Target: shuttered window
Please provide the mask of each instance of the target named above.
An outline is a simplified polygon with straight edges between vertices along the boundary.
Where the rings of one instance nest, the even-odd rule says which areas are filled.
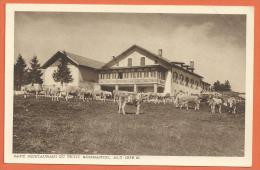
[[[141,66],[145,66],[145,57],[141,57],[140,64]]]
[[[132,58],[128,58],[128,67],[132,67]]]

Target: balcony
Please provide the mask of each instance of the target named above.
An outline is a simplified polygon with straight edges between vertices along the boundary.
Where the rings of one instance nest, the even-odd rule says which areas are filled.
[[[163,80],[155,78],[133,78],[129,79],[99,79],[99,84],[103,85],[108,84],[106,85],[119,84],[156,84],[163,85],[164,87],[165,81],[166,80]]]

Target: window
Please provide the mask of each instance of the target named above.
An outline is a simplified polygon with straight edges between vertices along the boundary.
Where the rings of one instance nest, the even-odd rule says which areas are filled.
[[[156,60],[155,59],[154,64],[158,64],[158,61]]]
[[[157,77],[157,72],[155,70],[154,75],[154,77]]]
[[[106,78],[109,79],[110,79],[110,74],[108,74],[110,73],[106,74]]]
[[[182,83],[183,85],[184,78],[185,77],[181,74],[179,77],[181,85]]]
[[[130,74],[130,78],[133,78],[134,77],[134,73],[132,71]]]
[[[198,89],[198,81],[195,81],[195,88]]]
[[[161,72],[161,79],[164,80],[165,80],[165,73],[163,72]]]
[[[123,79],[123,73],[121,72],[119,73],[118,74],[118,79]]]
[[[113,73],[113,79],[116,79],[117,77],[117,73]]]
[[[152,71],[151,73],[151,77],[157,77],[157,72],[156,71]]]
[[[132,67],[132,58],[128,58],[128,67]]]
[[[191,78],[190,85],[191,83],[191,88],[193,88],[194,82],[193,78],[192,80]]]
[[[141,57],[140,65],[143,66],[145,66],[145,57]]]
[[[144,72],[144,77],[146,77],[144,78],[149,77],[149,72]]]
[[[117,60],[116,65],[117,66],[119,66],[119,62]]]
[[[137,72],[137,78],[141,78],[142,76],[142,72]]]
[[[133,72],[133,78],[136,78],[136,72]]]
[[[179,73],[175,72],[173,74],[173,79],[176,83],[178,79],[178,74]]]
[[[189,78],[187,76],[185,80],[185,85],[188,86],[189,82]]]
[[[127,72],[125,73],[124,74],[124,78],[128,78],[128,72]]]

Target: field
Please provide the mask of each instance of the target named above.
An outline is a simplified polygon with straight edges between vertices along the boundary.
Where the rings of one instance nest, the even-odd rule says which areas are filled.
[[[99,101],[84,103],[78,101],[64,102],[66,101],[53,102],[49,99],[41,99],[37,100],[33,97],[24,100],[21,96],[14,96],[14,103],[13,134],[13,152],[18,153],[79,154],[105,154],[109,155],[113,154],[120,155],[160,155],[183,156],[243,156],[244,152],[244,113],[240,113],[236,116],[230,114],[224,113],[220,116],[217,114],[213,115],[208,112],[208,108],[204,105],[200,111],[189,110],[189,111],[176,109],[172,104],[154,104],[144,103],[141,107],[141,115],[130,114],[136,110],[131,106],[127,106],[126,110],[129,114],[123,115],[117,113],[117,105],[112,102],[103,103]]]

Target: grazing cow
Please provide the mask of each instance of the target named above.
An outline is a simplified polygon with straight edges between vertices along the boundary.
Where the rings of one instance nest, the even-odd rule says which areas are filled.
[[[36,100],[38,97],[38,95],[43,89],[41,84],[27,84],[29,85],[25,85],[21,87],[22,92],[23,90],[24,98],[28,98],[26,97],[30,94],[35,94]]]
[[[235,97],[232,97],[228,98],[225,102],[225,104],[228,108],[228,112],[231,113],[236,114],[237,108],[237,99],[236,101]]]
[[[46,90],[45,94],[49,95],[51,97],[52,101],[59,101],[59,99],[61,96],[61,88],[54,85],[51,87],[49,87],[44,90]]]
[[[127,94],[131,92],[125,91],[119,90],[121,91],[117,90],[113,90],[112,94],[114,101],[114,102],[118,102],[119,100],[120,95],[124,94],[128,95]]]
[[[81,88],[79,92],[79,98],[83,101],[88,101],[93,100],[93,91],[91,90],[89,90],[85,88]]]
[[[112,93],[108,91],[98,90],[94,90],[93,93],[93,95],[95,99],[96,100],[100,99],[101,101],[105,102],[107,98],[108,98],[112,97]]]
[[[214,96],[210,97],[208,101],[210,109],[210,112],[214,114],[215,113],[216,105],[218,108],[219,113],[222,113],[222,110],[221,112],[223,102],[221,98],[213,97]]]
[[[157,97],[158,101],[159,102],[163,102],[165,105],[167,101],[171,100],[171,98],[170,93],[157,93],[158,99]]]
[[[174,102],[176,106],[176,107],[180,107],[181,110],[183,108],[181,107],[186,107],[186,110],[190,109],[189,108],[189,104],[194,104],[194,110],[199,110],[200,108],[200,99],[199,97],[194,95],[195,96],[185,94],[180,92],[180,93],[177,94],[175,100],[175,102]]]
[[[122,91],[117,91],[116,94],[117,97],[118,95],[118,113],[120,114],[122,109],[122,112],[125,116],[125,106],[128,105],[132,105],[136,107],[136,115],[139,115],[140,113],[140,108],[142,100],[142,97],[140,93],[134,93]]]
[[[64,96],[65,96],[65,99],[67,102],[70,96],[74,97],[74,98],[79,96],[80,92],[81,89],[79,87],[69,86],[65,86],[67,87],[63,87],[61,91],[61,95]]]
[[[154,103],[154,104],[158,104],[159,102],[158,98],[159,98],[157,94],[157,93],[150,92],[148,95],[148,101]]]

